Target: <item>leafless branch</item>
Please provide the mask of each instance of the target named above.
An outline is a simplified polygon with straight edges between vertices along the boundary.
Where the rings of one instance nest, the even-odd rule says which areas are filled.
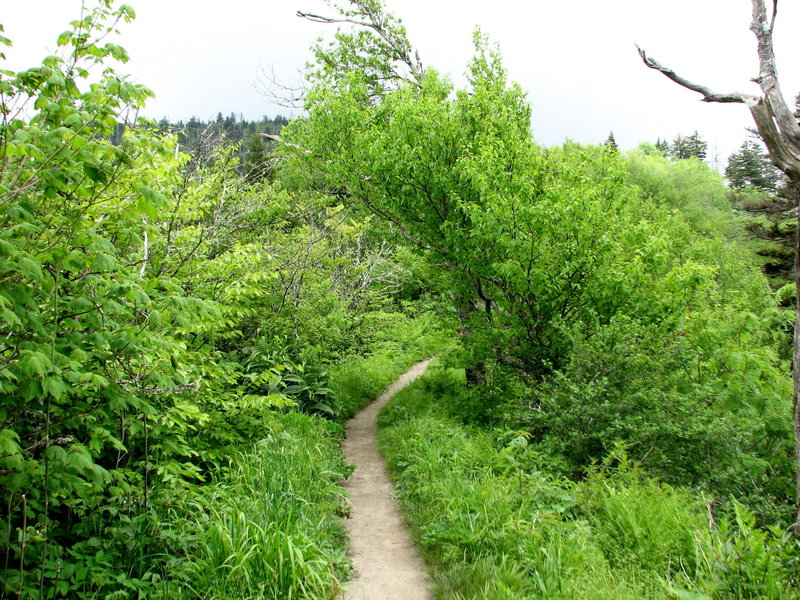
[[[279,135],[262,133],[261,135],[265,138],[271,141],[282,143],[287,146],[297,149],[306,154],[312,154],[312,152],[296,144],[289,142],[283,141]]]
[[[336,19],[322,16],[311,13],[305,13],[298,10],[296,13],[297,16],[311,21],[325,24],[346,23],[354,24],[358,26],[371,28],[375,29],[373,25],[368,23],[346,18]]]
[[[270,66],[269,70],[261,66],[261,76],[255,83],[256,91],[263,96],[270,102],[279,106],[292,109],[303,109],[307,89],[304,84],[290,85],[280,81],[274,70],[274,67]]]
[[[645,51],[636,46],[640,56],[647,67],[658,71],[680,86],[702,94],[704,102],[733,103],[742,103],[748,106],[755,122],[760,136],[768,149],[773,163],[791,178],[800,178],[800,128],[795,117],[787,105],[779,86],[772,36],[777,12],[777,0],[773,0],[772,18],[768,18],[765,0],[752,0],[752,20],[750,28],[757,38],[758,43],[759,75],[753,81],[759,85],[762,92],[761,96],[737,92],[731,93],[718,93],[703,85],[692,82],[647,55]]]
[[[767,12],[764,0],[751,0],[753,7],[751,29],[758,41],[759,73],[756,81],[760,86],[772,117],[775,121],[781,136],[800,150],[800,129],[792,112],[787,105],[781,92],[778,77],[772,36],[777,12],[777,0],[773,0],[773,13],[771,23],[768,24]]]
[[[775,22],[777,14],[778,0],[773,0],[773,12],[771,21],[770,26],[770,32],[771,34],[774,30]]]
[[[713,92],[710,88],[690,81],[679,75],[673,70],[663,65],[655,59],[648,56],[644,50],[637,45],[637,50],[645,65],[649,68],[659,71],[671,80],[683,87],[702,94],[704,102],[733,103],[743,103],[748,105],[758,102],[758,97],[753,95],[738,92],[728,93]]]

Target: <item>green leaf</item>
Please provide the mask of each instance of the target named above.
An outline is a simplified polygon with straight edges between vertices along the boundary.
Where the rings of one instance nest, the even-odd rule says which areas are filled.
[[[2,429],[0,432],[0,453],[9,455],[21,453],[21,448],[19,444],[20,440],[19,435],[14,430],[8,429]]]
[[[42,268],[40,264],[28,256],[26,256],[19,259],[17,263],[17,267],[20,273],[30,280],[39,284],[44,283],[44,276]]]
[[[0,239],[0,256],[9,257],[13,258],[19,254],[17,247],[13,244],[3,239]]]
[[[94,462],[91,457],[82,446],[77,445],[73,445],[66,455],[66,459],[69,465],[75,469],[78,473],[82,473],[92,469],[94,466]]]
[[[127,62],[128,58],[127,51],[122,47],[118,45],[112,44],[106,44],[106,50],[110,51],[112,57],[122,62]]]
[[[140,191],[141,196],[137,204],[140,211],[153,218],[158,218],[160,208],[167,207],[168,203],[165,197],[160,193],[146,186],[141,186]]]
[[[104,170],[100,168],[94,166],[84,162],[83,170],[87,177],[91,180],[103,184],[107,182],[107,176]]]
[[[85,253],[77,249],[75,249],[70,251],[62,261],[61,266],[63,269],[71,272],[77,272],[83,270],[88,265],[88,258]]]
[[[118,12],[125,17],[129,19],[134,19],[136,16],[135,10],[131,6],[127,4],[121,4],[118,9]]]
[[[48,356],[40,352],[27,350],[23,350],[18,365],[20,372],[27,377],[33,378],[34,377],[44,378],[48,373],[52,365]]]
[[[8,38],[4,36],[0,35],[0,44],[1,44],[5,46],[10,47],[13,45],[11,40]],[[0,26],[0,32],[4,31],[3,25],[1,23]]]
[[[67,45],[70,41],[72,39],[73,33],[70,29],[61,33],[57,39],[57,46],[61,47]]]
[[[68,465],[68,455],[65,449],[58,445],[51,445],[43,452],[44,456],[51,460],[59,463],[63,465]]]
[[[44,390],[52,395],[55,400],[60,400],[69,389],[69,386],[61,379],[51,377],[46,380],[44,387]]]
[[[94,271],[112,271],[117,265],[117,260],[114,255],[105,253],[98,253],[93,258],[91,268]]]

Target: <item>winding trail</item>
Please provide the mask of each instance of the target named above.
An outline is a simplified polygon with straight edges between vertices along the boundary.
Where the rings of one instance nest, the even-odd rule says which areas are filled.
[[[346,522],[350,540],[349,554],[352,559],[355,571],[355,578],[344,591],[344,600],[434,600],[430,590],[430,581],[393,496],[393,486],[389,478],[383,459],[378,450],[376,417],[379,411],[393,395],[423,374],[431,359],[417,364],[398,379],[376,400],[347,423],[347,434],[341,447],[348,462],[355,465],[355,470],[344,486],[349,491],[352,507],[350,518]]]

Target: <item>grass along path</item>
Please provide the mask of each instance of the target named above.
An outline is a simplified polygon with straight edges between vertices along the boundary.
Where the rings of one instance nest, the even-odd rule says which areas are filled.
[[[393,395],[423,374],[431,359],[415,365],[390,386],[377,400],[358,413],[347,425],[347,436],[342,446],[347,462],[355,465],[355,471],[345,485],[349,492],[352,505],[351,515],[346,524],[350,539],[350,553],[355,571],[355,580],[346,588],[344,600],[431,600],[430,583],[424,564],[418,554],[392,493],[393,487],[378,449],[376,417],[379,411]]]

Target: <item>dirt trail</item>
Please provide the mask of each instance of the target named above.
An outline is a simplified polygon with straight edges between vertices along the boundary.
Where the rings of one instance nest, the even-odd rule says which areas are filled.
[[[344,600],[431,600],[430,583],[424,564],[418,554],[392,494],[393,488],[378,448],[376,418],[380,409],[398,391],[423,374],[431,360],[426,360],[416,365],[398,379],[376,400],[348,422],[347,436],[342,446],[347,461],[357,467],[344,486],[349,490],[353,510],[346,523],[351,543],[349,552],[355,569],[355,580],[345,589]]]

